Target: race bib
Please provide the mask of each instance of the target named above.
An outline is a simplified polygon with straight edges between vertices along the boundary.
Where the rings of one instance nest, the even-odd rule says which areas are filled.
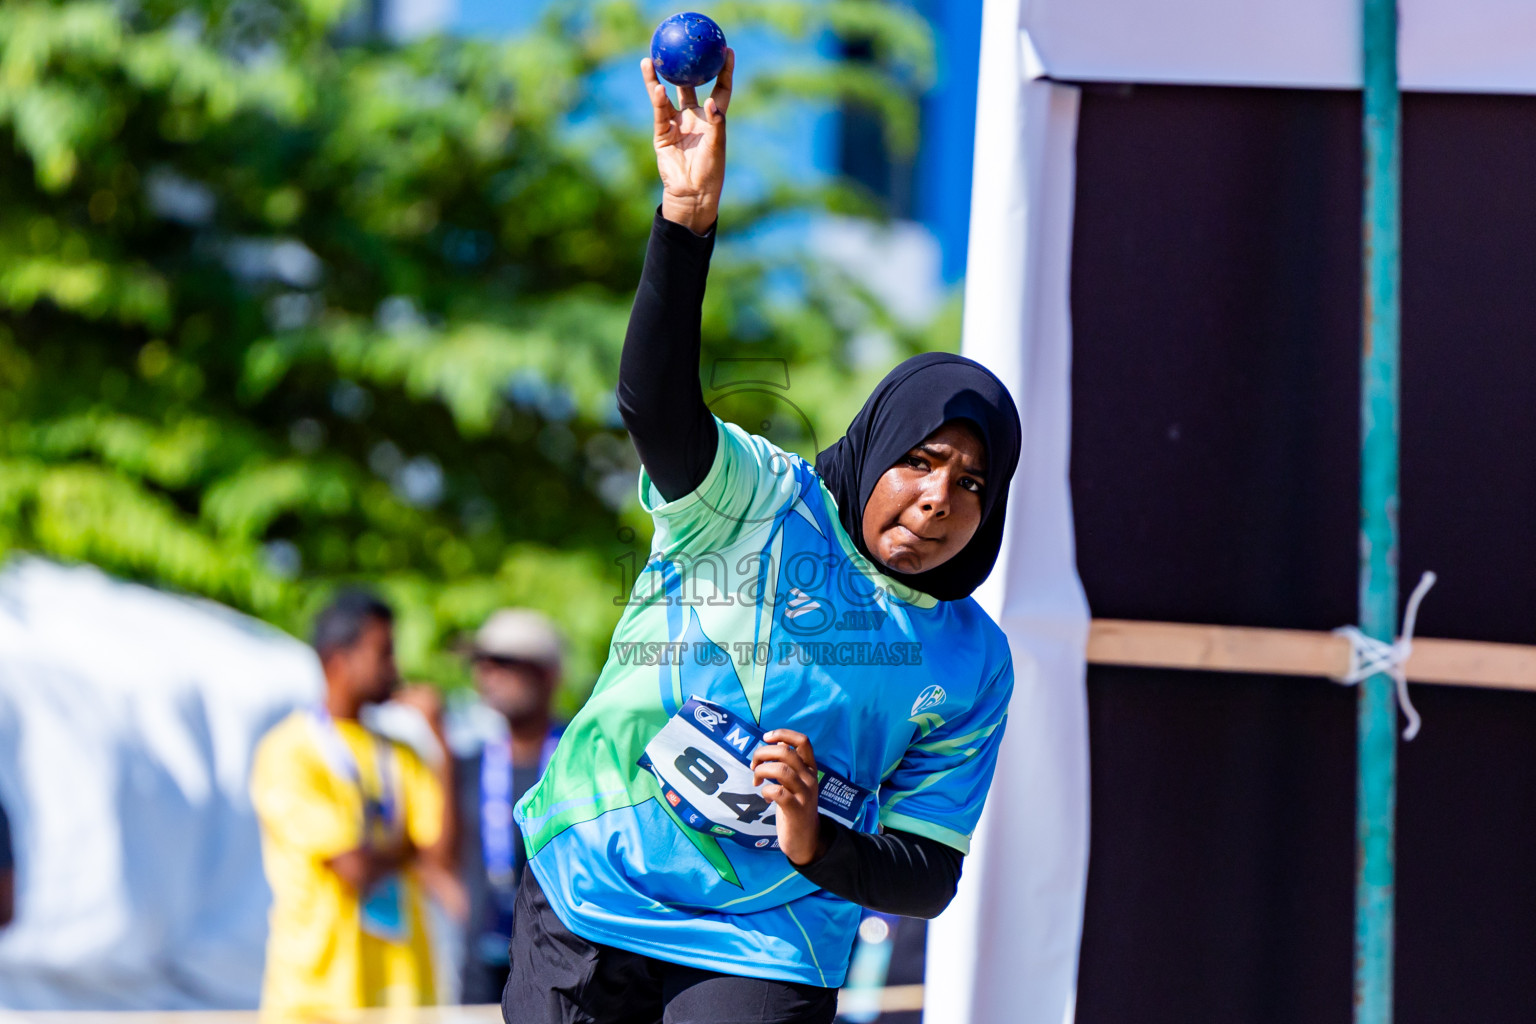
[[[757,849],[779,849],[774,805],[762,797],[755,783],[750,761],[764,734],[754,723],[720,706],[692,696],[649,743],[638,763],[657,778],[666,801],[689,827]],[[871,793],[832,772],[819,769],[818,811],[846,826],[857,829]]]

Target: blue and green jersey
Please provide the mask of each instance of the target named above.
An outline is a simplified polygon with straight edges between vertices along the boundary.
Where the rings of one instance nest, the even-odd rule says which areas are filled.
[[[806,733],[822,771],[821,810],[859,830],[900,829],[967,851],[992,776],[1013,684],[1006,637],[972,598],[941,603],[883,574],[857,551],[839,521],[835,501],[809,462],[718,418],[719,444],[709,473],[695,491],[667,503],[642,471],[641,497],[656,526],[650,559],[635,583],[593,694],[565,732],[542,781],[516,807],[531,866],[557,915],[575,933],[594,942],[715,971],[829,986],[842,985],[861,914],[859,907],[819,889],[795,870],[773,841],[772,807],[752,789],[747,761],[762,732],[781,727]]]

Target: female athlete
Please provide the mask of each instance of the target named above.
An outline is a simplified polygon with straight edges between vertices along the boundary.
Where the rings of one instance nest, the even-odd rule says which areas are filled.
[[[641,66],[655,112],[655,148],[664,189],[622,355],[617,392],[620,409],[642,460],[641,499],[656,524],[651,558],[634,588],[591,698],[566,731],[542,781],[516,808],[529,864],[517,897],[503,1014],[508,1022],[824,1022],[832,1021],[863,908],[931,918],[950,902],[993,772],[1013,678],[1006,639],[970,595],[994,566],[1020,443],[1019,415],[1006,388],[977,362],[933,353],[906,360],[885,376],[840,440],[809,462],[714,416],[704,403],[699,373],[701,307],[724,176],[726,121],[735,58],[731,53],[707,103],[683,87],[675,107],[648,59]]]

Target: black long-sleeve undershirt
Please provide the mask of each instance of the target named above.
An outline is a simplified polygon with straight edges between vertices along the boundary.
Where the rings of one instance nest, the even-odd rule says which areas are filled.
[[[621,357],[617,390],[618,408],[649,476],[665,500],[672,501],[689,493],[701,483],[713,462],[719,440],[713,417],[704,401],[700,378],[702,301],[716,232],[713,225],[704,236],[669,220],[656,215]]]
[[[820,818],[821,836],[827,847],[821,856],[809,864],[795,866],[800,873],[826,891],[871,910],[908,917],[933,918],[943,911],[954,897],[962,869],[963,856],[958,850],[932,839],[896,829],[877,833],[859,833],[824,816]]]
[[[715,236],[714,226],[701,236],[657,213],[621,357],[617,390],[618,408],[649,476],[664,500],[673,501],[693,491],[706,477],[719,445],[713,414],[705,404],[699,377],[702,305]],[[942,911],[954,896],[964,858],[959,851],[926,837],[896,830],[875,834],[858,833],[822,816],[823,856],[797,870],[822,889],[872,910],[928,919]]]

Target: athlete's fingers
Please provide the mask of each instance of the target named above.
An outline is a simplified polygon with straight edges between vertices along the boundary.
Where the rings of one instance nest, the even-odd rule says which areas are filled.
[[[762,763],[777,763],[777,765],[789,765],[805,784],[806,791],[815,793],[820,783],[813,768],[809,768],[793,746],[787,746],[777,742],[771,749],[771,754],[764,754]]]
[[[812,744],[804,734],[793,730],[783,729],[774,729],[764,735],[764,741],[768,743],[784,743],[793,747],[807,767],[814,772],[817,768]]]
[[[759,785],[768,782],[776,784],[789,794],[798,797],[812,790],[807,774],[782,761],[767,761],[756,766],[754,770],[754,782]]]
[[[670,133],[673,127],[673,120],[677,112],[670,99],[665,86],[660,82],[651,58],[647,57],[641,60],[642,73],[652,103],[655,121],[655,130],[658,137],[662,137]]]
[[[726,60],[711,92],[711,98],[718,113],[722,116],[727,112],[731,97],[735,57],[733,49],[727,48]]]
[[[697,108],[699,105],[695,87],[691,86],[678,86],[679,101],[679,105],[681,109]]]
[[[803,758],[800,757],[796,748],[785,742],[766,742],[760,745],[753,751],[751,763],[755,764],[760,760],[783,760],[789,758],[793,758],[797,764],[803,764]]]
[[[786,795],[785,789],[777,784],[773,783],[768,783],[762,786],[761,796],[770,803],[778,804]]]
[[[791,729],[777,728],[764,733],[764,741],[770,743],[786,743],[795,747],[809,744],[809,740],[805,734]]]
[[[814,783],[815,773],[804,761],[795,749],[783,742],[759,747],[753,754],[752,763],[754,767],[761,763],[785,763]]]
[[[766,781],[773,781],[797,791],[803,787],[804,781],[802,774],[795,767],[778,760],[768,760],[754,766],[754,782],[759,785]]]

